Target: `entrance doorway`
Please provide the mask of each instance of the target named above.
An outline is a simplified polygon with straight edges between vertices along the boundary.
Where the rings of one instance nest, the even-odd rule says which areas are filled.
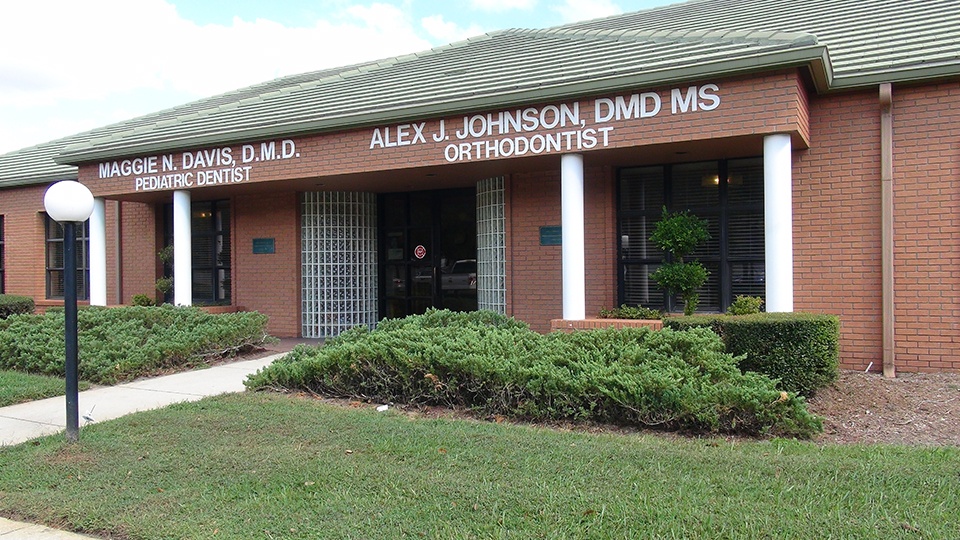
[[[477,261],[476,190],[462,189],[388,194],[380,195],[380,273],[381,278],[380,311],[382,317],[393,318],[422,313],[432,307],[463,311],[477,310]]]

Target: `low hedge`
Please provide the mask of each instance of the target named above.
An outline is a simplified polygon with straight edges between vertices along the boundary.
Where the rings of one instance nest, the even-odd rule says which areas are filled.
[[[779,380],[782,389],[808,396],[837,380],[839,367],[839,320],[836,316],[804,313],[763,313],[751,315],[736,316],[722,315],[701,315],[664,319],[664,326],[678,331],[698,327],[708,327],[722,338],[728,353],[741,358],[738,364],[743,371],[754,371]]]
[[[638,306],[630,306],[623,304],[618,308],[608,310],[604,308],[599,311],[599,318],[616,319],[647,320],[658,320],[662,318],[662,314],[659,310]]]
[[[124,307],[112,308],[90,307],[78,311],[78,369],[80,378],[94,383],[109,384],[200,364],[234,354],[261,344],[269,338],[265,332],[267,316],[254,312],[211,315],[197,308],[165,306],[159,307]],[[64,376],[64,314],[62,310],[49,310],[43,315],[16,315],[0,321],[0,367],[31,373]]]
[[[34,312],[35,304],[32,298],[24,296],[9,295],[5,294],[0,294],[0,319],[4,319],[12,315],[21,314],[29,314]]]
[[[722,341],[713,333],[703,329],[657,332],[640,328],[540,335],[513,319],[487,312],[457,313],[434,309],[423,315],[384,321],[373,331],[361,327],[345,332],[322,347],[301,347],[246,380],[249,389],[305,390],[323,395],[380,402],[467,407],[482,415],[500,415],[535,420],[584,419],[678,430],[781,435],[807,437],[821,429],[820,419],[808,413],[803,398],[778,390],[773,380],[755,373],[741,374],[732,355],[725,353]]]

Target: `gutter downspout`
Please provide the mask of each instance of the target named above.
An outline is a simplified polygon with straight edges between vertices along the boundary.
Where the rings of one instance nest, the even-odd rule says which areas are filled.
[[[881,180],[882,196],[881,207],[882,217],[881,221],[882,233],[882,292],[883,376],[890,378],[896,377],[895,355],[894,292],[894,224],[893,209],[894,197],[893,170],[893,142],[892,89],[891,83],[882,83],[879,87],[879,96],[881,112]]]

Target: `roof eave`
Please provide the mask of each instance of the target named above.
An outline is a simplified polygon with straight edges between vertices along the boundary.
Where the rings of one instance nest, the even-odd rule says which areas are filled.
[[[50,174],[35,176],[10,177],[0,180],[0,190],[10,188],[20,187],[50,183],[66,180],[78,180],[78,171],[74,170],[71,174]]]
[[[368,113],[348,115],[224,132],[219,132],[119,147],[66,149],[54,158],[58,164],[72,165],[126,156],[140,155],[254,141],[280,137],[348,130],[419,119],[444,117],[460,113],[562,99],[575,99],[590,95],[639,89],[712,77],[728,77],[745,73],[806,66],[810,68],[817,91],[825,91],[833,85],[826,45],[813,45],[804,47],[791,48],[764,55],[732,60],[723,60],[689,67],[685,66],[627,75],[621,75],[546,88],[532,88],[504,95],[472,97],[413,107],[400,107]]]
[[[880,71],[859,75],[836,77],[830,89],[841,90],[875,86],[882,83],[898,83],[948,79],[955,79],[960,77],[960,64],[945,64],[936,66],[927,66],[919,68],[912,68],[893,71]]]

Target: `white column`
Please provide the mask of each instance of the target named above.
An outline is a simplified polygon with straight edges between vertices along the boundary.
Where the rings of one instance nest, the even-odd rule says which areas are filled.
[[[793,312],[793,255],[792,224],[792,152],[790,134],[776,134],[764,137],[764,191],[766,311],[771,312]]]
[[[561,157],[562,224],[562,280],[563,318],[570,320],[585,320],[585,279],[584,184],[583,157],[579,154],[568,154]]]
[[[89,300],[91,306],[106,306],[107,302],[106,253],[106,235],[105,202],[103,198],[95,198],[93,212],[90,217],[89,230],[89,269],[90,273],[89,292]]]
[[[191,197],[189,191],[181,190],[174,192],[173,197],[174,260],[173,268],[174,288],[174,304],[180,306],[187,306],[192,305],[192,279],[191,240],[192,236],[191,223]]]

